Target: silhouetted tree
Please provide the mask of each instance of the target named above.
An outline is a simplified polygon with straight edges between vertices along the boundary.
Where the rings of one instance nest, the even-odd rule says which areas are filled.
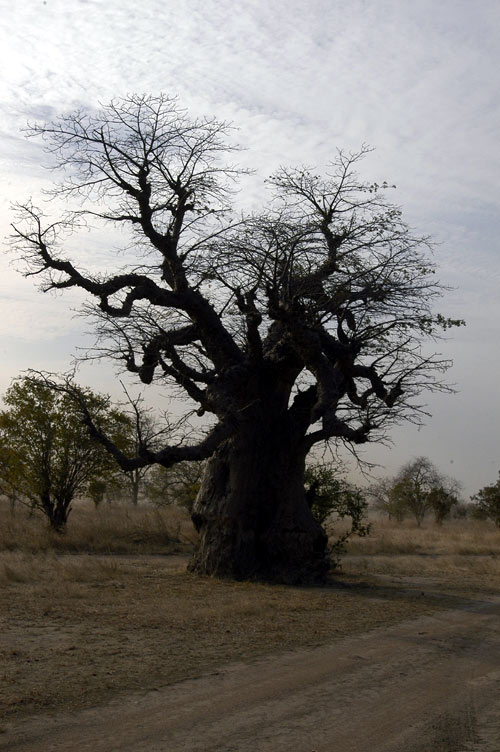
[[[169,443],[159,450],[142,448],[131,457],[114,445],[87,412],[88,426],[127,471],[157,462],[167,468],[177,462],[209,459],[192,515],[201,540],[190,566],[196,572],[241,578],[261,577],[293,582],[322,580],[328,570],[327,537],[307,504],[304,477],[306,455],[319,442],[345,442],[352,446],[384,436],[390,425],[405,419],[417,420],[422,411],[416,398],[423,389],[444,389],[439,378],[449,364],[422,351],[421,341],[458,322],[434,314],[431,307],[442,290],[435,280],[426,238],[415,236],[402,219],[401,211],[383,198],[387,185],[363,182],[354,171],[367,149],[351,155],[340,150],[323,178],[307,169],[281,169],[267,181],[272,192],[263,214],[240,217],[231,212],[231,187],[240,172],[223,161],[230,151],[227,125],[212,119],[191,120],[168,96],[130,96],[94,113],[74,113],[32,128],[31,135],[43,137],[64,181],[53,192],[74,207],[60,222],[50,221],[31,203],[20,207],[14,235],[29,272],[43,280],[43,290],[83,289],[94,300],[101,353],[118,360],[146,385],[156,379],[184,393],[201,415],[211,416],[210,429],[200,441]],[[82,224],[114,226],[132,254],[129,265],[111,271],[111,256],[106,269],[97,274],[72,261],[63,249],[64,232]]]

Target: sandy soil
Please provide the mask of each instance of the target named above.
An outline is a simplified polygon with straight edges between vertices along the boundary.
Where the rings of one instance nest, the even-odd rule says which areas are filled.
[[[500,744],[500,597],[485,594],[456,601],[450,608],[352,636],[345,636],[327,645],[296,650],[251,661],[227,664],[197,679],[186,680],[152,692],[135,692],[89,710],[28,718],[7,728],[0,738],[0,749],[15,752],[199,752],[408,752],[499,752]],[[429,582],[413,582],[412,589],[429,588]]]
[[[186,557],[116,556],[32,556],[14,552],[0,556],[0,735],[11,720],[60,711],[74,711],[107,703],[120,694],[157,689],[211,672],[226,664],[305,647],[327,644],[346,636],[389,625],[451,605],[444,597],[405,592],[399,583],[380,584],[347,575],[323,588],[297,588],[201,578],[185,572]]]

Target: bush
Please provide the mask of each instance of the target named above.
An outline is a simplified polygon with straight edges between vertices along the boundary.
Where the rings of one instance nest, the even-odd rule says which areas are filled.
[[[500,477],[496,484],[482,488],[478,493],[470,499],[475,502],[472,509],[472,515],[477,519],[489,519],[493,520],[496,526],[500,529]]]
[[[316,519],[324,526],[332,540],[333,536],[338,536],[330,544],[331,559],[334,566],[338,564],[340,558],[345,552],[345,547],[349,538],[354,535],[363,537],[370,533],[370,524],[366,522],[366,513],[369,506],[361,490],[338,478],[335,468],[325,465],[315,465],[307,467],[305,476],[306,486],[306,495],[312,512]],[[350,526],[339,535],[335,532],[336,523],[347,518],[350,520]]]

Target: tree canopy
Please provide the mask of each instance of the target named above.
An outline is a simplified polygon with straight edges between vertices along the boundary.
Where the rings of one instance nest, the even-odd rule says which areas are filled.
[[[408,515],[413,516],[420,527],[427,513],[431,512],[434,516],[435,522],[440,525],[449,515],[453,506],[458,503],[459,490],[460,486],[458,482],[440,472],[431,460],[426,457],[420,456],[404,464],[394,478],[386,478],[375,483],[370,490],[370,495],[376,508],[387,513],[390,518],[395,518],[399,523]]]
[[[68,201],[68,214],[54,222],[29,203],[19,206],[13,237],[30,274],[38,276],[45,291],[81,288],[95,303],[86,307],[97,326],[99,352],[116,360],[145,384],[157,380],[170,386],[210,419],[208,432],[199,441],[167,443],[160,448],[140,447],[134,457],[122,452],[87,413],[88,426],[125,469],[210,458],[192,515],[202,539],[192,566],[198,571],[242,577],[259,575],[298,581],[323,577],[327,567],[326,537],[306,505],[304,486],[305,455],[319,442],[345,442],[352,446],[384,436],[394,422],[421,418],[421,390],[446,389],[441,378],[449,363],[423,349],[422,341],[457,323],[434,312],[433,305],[442,292],[429,253],[429,240],[412,232],[398,208],[386,199],[388,185],[362,181],[355,170],[368,149],[351,154],[339,150],[323,176],[305,168],[283,168],[268,179],[263,213],[239,216],[231,207],[233,183],[242,172],[226,161],[233,150],[229,126],[214,119],[190,119],[172,97],[132,96],[90,113],[77,112],[31,128],[31,135],[44,138],[63,180],[52,193]],[[69,258],[64,249],[65,234],[84,225],[98,229],[103,224],[114,226],[133,252],[130,264],[95,273]]]
[[[500,476],[496,483],[482,488],[471,498],[474,503],[473,508],[473,512],[474,516],[485,519],[488,518],[492,520],[499,529],[500,527]]]
[[[76,403],[64,392],[58,392],[25,376],[13,383],[4,397],[6,409],[0,412],[0,479],[6,492],[45,514],[51,526],[60,532],[65,527],[75,495],[86,491],[96,479],[106,479],[116,474],[114,464],[102,445],[90,436]],[[105,430],[119,445],[122,429],[121,415],[109,407],[108,401],[87,389],[83,391],[87,402]]]

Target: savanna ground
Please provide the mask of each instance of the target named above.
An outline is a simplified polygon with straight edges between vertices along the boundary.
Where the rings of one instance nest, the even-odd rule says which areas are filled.
[[[6,506],[1,510],[0,547],[0,703],[3,712],[2,729],[4,734],[29,717],[98,706],[138,691],[160,690],[165,686],[204,675],[216,675],[222,666],[235,662],[250,663],[271,654],[327,645],[352,636],[438,612],[451,611],[481,593],[487,598],[497,593],[500,574],[500,532],[488,522],[449,521],[440,528],[427,520],[420,529],[409,521],[399,526],[377,518],[369,538],[351,540],[340,570],[333,573],[328,587],[306,588],[221,581],[192,575],[184,570],[194,534],[186,512],[172,507],[163,510],[104,506],[96,510],[81,503],[73,512],[65,536],[50,534],[41,518],[28,519],[25,510],[18,509],[13,517]]]

